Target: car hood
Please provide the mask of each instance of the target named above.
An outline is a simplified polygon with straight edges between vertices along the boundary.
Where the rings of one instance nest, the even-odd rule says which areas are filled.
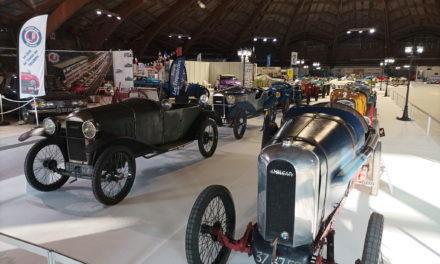
[[[41,99],[47,101],[67,101],[84,99],[79,95],[64,91],[50,91],[44,96],[37,97],[37,99]]]

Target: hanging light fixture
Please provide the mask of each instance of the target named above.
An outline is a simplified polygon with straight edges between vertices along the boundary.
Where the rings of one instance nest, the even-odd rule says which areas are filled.
[[[101,14],[102,16],[102,11],[98,9],[96,10],[96,14],[100,16]]]
[[[205,9],[206,7],[206,6],[203,2],[199,0],[198,2],[197,0],[197,4],[198,4],[200,8]]]

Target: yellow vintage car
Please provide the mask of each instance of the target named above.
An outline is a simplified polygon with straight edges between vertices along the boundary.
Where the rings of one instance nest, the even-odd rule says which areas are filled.
[[[367,114],[367,98],[366,94],[360,91],[356,90],[348,89],[344,88],[342,89],[336,89],[331,92],[330,97],[330,101],[332,102],[336,102],[344,104],[349,106],[355,109],[359,112],[364,116],[368,115]]]

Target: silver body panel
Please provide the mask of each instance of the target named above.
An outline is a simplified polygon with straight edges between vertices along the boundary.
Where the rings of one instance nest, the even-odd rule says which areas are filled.
[[[353,128],[350,123],[344,121],[341,117],[322,113],[304,113],[287,120],[268,145],[262,150],[258,160],[258,169],[259,173],[258,184],[258,216],[259,232],[267,242],[275,238],[267,235],[267,222],[270,217],[282,217],[284,212],[280,211],[278,215],[269,216],[265,213],[269,210],[266,203],[268,175],[267,167],[272,161],[282,160],[291,164],[296,172],[294,214],[292,222],[293,228],[293,239],[288,241],[290,246],[295,247],[312,243],[317,235],[322,224],[330,215],[343,197],[353,174],[350,168],[350,173],[340,174],[347,170],[357,159],[361,150],[365,147],[365,136],[359,136]],[[287,138],[291,141],[290,145],[282,144]],[[272,188],[277,188],[276,182]]]

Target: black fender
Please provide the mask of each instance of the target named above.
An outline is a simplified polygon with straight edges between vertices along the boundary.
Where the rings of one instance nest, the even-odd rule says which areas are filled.
[[[186,138],[190,140],[194,140],[198,139],[201,128],[202,125],[205,120],[210,118],[214,120],[215,121],[217,125],[222,124],[222,121],[220,117],[213,111],[203,110],[196,119],[193,123],[191,127],[188,131],[186,135]]]

